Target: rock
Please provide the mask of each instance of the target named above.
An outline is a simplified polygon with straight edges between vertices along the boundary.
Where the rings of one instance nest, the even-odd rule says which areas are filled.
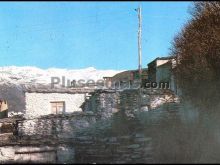
[[[13,137],[13,133],[2,133],[4,134],[0,134],[0,142],[3,143],[3,142],[11,140]]]
[[[13,160],[15,156],[14,152],[15,154],[14,150],[15,151],[14,147],[1,147],[0,150],[0,163],[4,163],[5,161],[12,160]]]
[[[160,106],[166,102],[166,100],[165,99],[160,97],[156,97],[151,103],[151,105],[150,105],[152,109],[154,109]]]
[[[148,106],[145,106],[141,107],[141,112],[145,112],[148,111]]]
[[[1,127],[0,128],[0,133],[9,133],[13,132],[13,127],[12,123],[8,124],[9,123],[3,123]]]

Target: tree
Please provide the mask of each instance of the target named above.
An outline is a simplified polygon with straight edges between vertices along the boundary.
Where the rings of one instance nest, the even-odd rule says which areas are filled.
[[[177,82],[182,91],[183,95],[184,96],[193,100],[205,103],[212,103],[209,101],[219,100],[220,92],[220,2],[214,2],[195,2],[191,11],[192,18],[188,22],[182,30],[174,39],[172,49],[172,55],[175,55],[177,58],[177,67],[175,71]]]

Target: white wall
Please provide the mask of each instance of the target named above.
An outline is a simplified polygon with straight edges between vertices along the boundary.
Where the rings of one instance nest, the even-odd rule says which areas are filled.
[[[72,94],[54,93],[25,93],[25,98],[26,106],[25,113],[26,111],[25,117],[30,118],[34,117],[33,118],[43,115],[47,115],[52,113],[51,110],[51,106],[50,102],[57,101],[64,101],[65,103],[65,111],[66,113],[70,113],[76,111],[81,111],[81,109],[80,107],[85,100],[85,98],[84,94]]]
[[[170,60],[168,59],[166,60],[158,60],[156,61],[156,65],[157,67],[166,63]]]

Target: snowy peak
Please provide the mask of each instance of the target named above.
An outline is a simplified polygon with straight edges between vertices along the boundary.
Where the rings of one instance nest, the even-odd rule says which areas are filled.
[[[35,67],[28,66],[22,67],[12,66],[8,66],[6,67],[0,67],[0,84],[13,84],[17,85],[22,84],[36,84],[34,83],[41,84],[47,84],[51,82],[51,77],[57,77],[62,78],[60,77],[65,76],[66,79],[75,80],[83,79],[85,80],[92,79],[94,80],[101,79],[105,76],[113,76],[122,71],[112,70],[98,70],[93,67],[89,67],[84,69],[64,69],[56,68],[42,69]]]

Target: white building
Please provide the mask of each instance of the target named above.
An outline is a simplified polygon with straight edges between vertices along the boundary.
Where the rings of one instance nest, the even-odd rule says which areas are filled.
[[[13,86],[0,86],[0,98],[5,98],[8,104],[8,118],[17,115],[22,115],[26,118],[36,118],[43,115],[56,114],[68,114],[77,111],[82,111],[81,105],[85,102],[86,97],[89,93],[94,91],[94,89],[76,88],[67,88],[61,87],[53,88],[49,85],[39,85],[25,84],[27,85]]]
[[[86,95],[90,92],[82,89],[72,89],[68,88],[64,89],[59,88],[55,89],[47,88],[34,88],[32,87],[25,90],[25,115],[23,115],[27,118],[35,118],[43,115],[56,114],[66,114],[71,113],[77,111],[82,111],[81,106],[85,101],[86,97]]]

